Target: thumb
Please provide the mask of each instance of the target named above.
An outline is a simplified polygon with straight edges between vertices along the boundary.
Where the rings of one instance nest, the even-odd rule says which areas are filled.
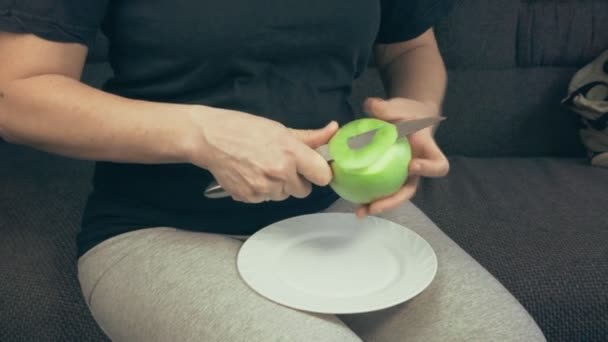
[[[338,130],[338,125],[336,121],[332,121],[327,125],[320,129],[303,130],[297,129],[290,129],[291,133],[299,140],[308,146],[314,149],[328,142]]]

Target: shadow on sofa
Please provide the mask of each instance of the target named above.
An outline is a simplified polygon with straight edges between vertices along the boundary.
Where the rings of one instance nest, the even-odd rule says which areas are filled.
[[[450,81],[444,113],[449,118],[438,131],[438,141],[450,157],[452,167],[449,177],[424,181],[414,201],[440,227],[502,282],[532,314],[550,341],[608,341],[608,170],[589,166],[578,138],[576,118],[560,105],[570,79],[577,70],[608,46],[608,17],[608,3],[604,1],[534,1],[464,0],[458,2],[453,13],[436,29],[449,71]],[[0,142],[0,275],[0,341],[102,341],[107,340],[92,319],[81,297],[76,276],[74,239],[77,232],[80,212],[89,189],[92,163],[67,159]],[[102,49],[92,53],[83,80],[98,88],[111,74]],[[358,104],[366,96],[383,94],[379,79],[373,67],[356,82],[352,100]]]

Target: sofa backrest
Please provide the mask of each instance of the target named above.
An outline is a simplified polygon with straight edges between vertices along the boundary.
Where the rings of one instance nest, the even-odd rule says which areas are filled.
[[[451,118],[437,137],[448,153],[478,156],[536,156],[540,155],[563,156],[579,156],[584,153],[578,137],[578,120],[559,103],[566,95],[568,83],[575,72],[608,48],[608,1],[602,0],[530,0],[524,1],[502,0],[457,0],[452,14],[437,27],[437,34],[447,66],[450,70],[450,82],[446,103],[446,115]]]
[[[608,0],[530,0],[526,1],[508,0],[456,0],[451,14],[436,27],[436,33],[449,73],[449,83],[444,112],[448,119],[437,133],[438,141],[447,154],[475,156],[584,156],[584,151],[578,137],[578,120],[559,103],[565,97],[569,81],[578,69],[608,48]],[[357,82],[354,96],[356,104],[368,93],[381,94],[381,85],[375,73],[369,73]]]
[[[554,67],[580,67],[608,48],[608,1],[602,0],[456,0],[453,11],[436,29],[448,67],[455,68],[467,68]]]
[[[577,118],[560,104],[565,95],[569,81],[578,69],[608,48],[608,0],[454,0],[454,8],[450,15],[437,26],[436,34],[449,71],[449,83],[444,112],[448,119],[437,133],[438,141],[448,155],[489,156],[558,156],[563,157],[584,156],[584,151],[578,137]],[[356,107],[368,95],[382,95],[382,86],[376,71],[372,68],[354,83],[353,100]],[[103,60],[108,45],[100,38],[99,47],[91,52],[90,61],[93,65]],[[99,84],[100,71],[108,70],[97,65],[92,68],[94,76],[89,75],[91,82]]]

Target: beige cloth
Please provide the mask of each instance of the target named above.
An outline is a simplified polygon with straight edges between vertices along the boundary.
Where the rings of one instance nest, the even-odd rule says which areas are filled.
[[[577,72],[570,83],[568,90],[569,94],[562,102],[580,116],[583,126],[580,131],[580,138],[587,149],[592,164],[598,166],[608,167],[608,49],[593,61]]]
[[[97,323],[113,341],[144,342],[187,342],[191,341],[214,342],[430,342],[438,341],[471,342],[481,341],[526,342],[546,341],[543,334],[527,311],[493,276],[438,228],[414,204],[406,203],[400,209],[381,215],[386,219],[400,223],[417,232],[433,246],[439,261],[438,273],[430,286],[415,298],[401,305],[372,313],[336,316],[313,314],[287,308],[265,299],[246,286],[239,276],[235,260],[242,241],[224,236],[186,231],[170,228],[152,228],[135,231],[112,238],[94,248],[79,259],[79,276],[84,297]],[[337,201],[328,212],[352,212],[354,207],[344,201]]]

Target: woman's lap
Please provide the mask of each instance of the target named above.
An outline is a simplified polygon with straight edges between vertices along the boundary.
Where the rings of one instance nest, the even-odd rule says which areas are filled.
[[[514,297],[486,270],[436,226],[430,219],[411,203],[406,203],[400,209],[380,215],[386,219],[399,223],[414,231],[430,243],[437,255],[439,266],[436,276],[430,286],[415,298],[401,305],[383,311],[339,317],[366,341],[544,341],[542,333],[531,317]],[[331,210],[345,212],[353,211],[351,205],[339,201]]]
[[[333,316],[311,315],[277,305],[262,298],[249,289],[239,278],[235,264],[235,257],[241,242],[232,238],[216,235],[175,230],[170,228],[157,228],[128,233],[122,236],[122,240],[109,241],[84,256],[79,263],[79,273],[85,297],[93,315],[100,326],[114,341],[163,341],[224,341],[229,342],[266,341],[361,341],[340,320]]]
[[[104,242],[84,255],[79,262],[79,275],[85,298],[98,324],[114,341],[360,341],[359,335],[364,341],[536,341],[544,339],[536,325],[517,301],[490,275],[410,203],[400,209],[382,216],[402,224],[417,232],[432,245],[439,259],[439,270],[431,286],[417,297],[402,305],[373,313],[341,316],[315,315],[287,308],[264,299],[248,288],[241,280],[236,269],[235,257],[242,242],[237,239],[216,235],[183,231],[170,228],[154,228],[127,233]],[[338,202],[327,211],[352,213],[352,207],[344,202]]]

